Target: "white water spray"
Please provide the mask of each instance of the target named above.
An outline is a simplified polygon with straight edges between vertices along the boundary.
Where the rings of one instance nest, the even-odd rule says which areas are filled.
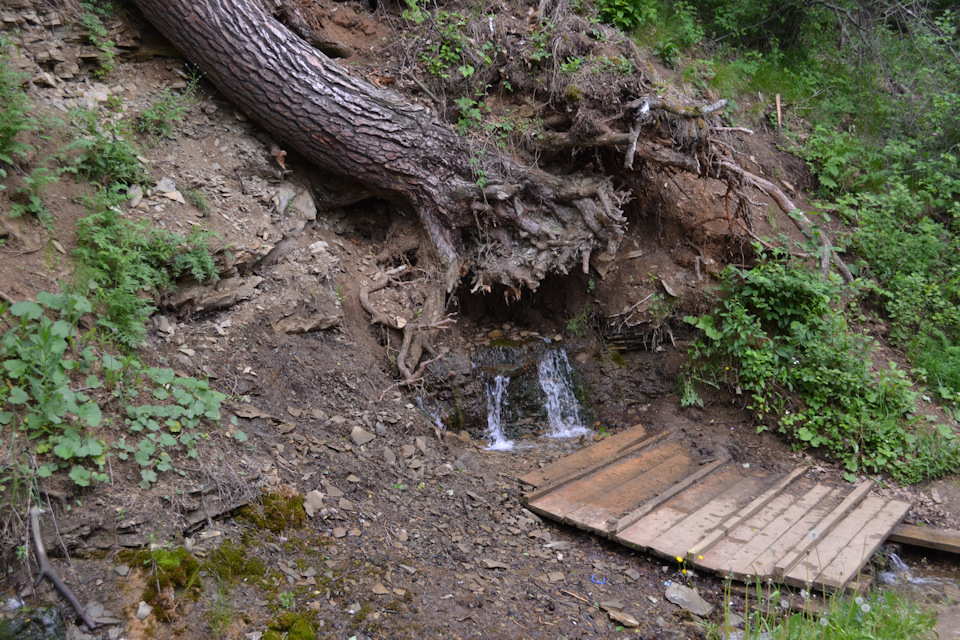
[[[503,430],[502,417],[502,411],[505,393],[510,381],[509,377],[498,375],[484,383],[487,408],[487,438],[490,443],[487,449],[494,450],[511,450],[514,445],[512,441],[506,438]]]
[[[538,363],[538,374],[540,385],[544,392],[549,428],[548,437],[560,439],[577,437],[588,434],[590,430],[583,425],[579,413],[579,404],[575,396],[571,376],[572,372],[566,352],[562,349],[552,349],[547,351]]]

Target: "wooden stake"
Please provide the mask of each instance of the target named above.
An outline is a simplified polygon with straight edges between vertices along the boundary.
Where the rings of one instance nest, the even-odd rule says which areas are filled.
[[[778,135],[781,131],[782,125],[781,99],[779,93],[777,93],[776,96],[777,121],[777,125]]]

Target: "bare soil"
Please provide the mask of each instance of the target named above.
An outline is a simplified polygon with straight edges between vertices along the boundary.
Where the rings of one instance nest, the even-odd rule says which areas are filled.
[[[520,638],[702,638],[703,622],[663,599],[665,585],[678,579],[694,587],[710,603],[742,612],[743,601],[712,577],[683,574],[677,563],[649,557],[540,518],[522,508],[519,475],[592,442],[525,439],[511,452],[486,451],[476,424],[461,432],[441,427],[415,404],[419,390],[399,389],[393,361],[401,335],[370,324],[357,293],[391,264],[377,261],[419,233],[401,213],[378,201],[351,202],[350,189],[288,155],[285,176],[260,130],[206,84],[174,136],[144,150],[153,179],[172,178],[180,191],[195,190],[211,205],[212,214],[149,192],[139,208],[126,207],[124,214],[184,234],[196,226],[214,232],[229,253],[220,284],[193,290],[188,282],[167,294],[140,353],[145,362],[208,379],[229,398],[223,424],[212,429],[198,459],[176,461],[183,475],[167,474],[150,490],[139,489],[136,464],[110,461],[110,483],[81,490],[54,482],[44,530],[56,569],[105,624],[91,633],[72,629],[71,638],[209,638],[254,638],[270,629],[295,637],[282,623],[294,613],[328,638]],[[757,434],[740,397],[710,396],[704,409],[681,409],[674,391],[692,335],[680,317],[699,311],[722,266],[748,260],[748,250],[731,243],[721,186],[665,174],[630,209],[630,228],[619,255],[599,273],[548,279],[539,290],[516,301],[458,291],[451,302],[458,324],[440,333],[435,345],[445,357],[430,368],[431,382],[451,394],[469,384],[471,350],[497,339],[561,338],[585,387],[598,436],[641,422],[651,431],[675,430],[697,448],[725,447],[742,460],[774,465],[805,464],[818,479],[841,481],[835,466],[792,449],[774,434]],[[91,77],[75,31],[42,20],[60,15],[44,3],[2,0],[0,8],[17,14],[24,71],[54,74],[53,86],[27,84],[40,112],[52,118],[78,102],[104,108],[97,94],[117,95],[128,118],[145,109],[164,87],[182,86],[182,61],[170,57],[124,62],[102,82]],[[28,299],[70,277],[77,222],[86,213],[75,197],[90,188],[65,175],[45,193],[55,222],[52,229],[6,215],[19,178],[15,170],[0,197],[0,228],[7,230],[0,251],[0,293],[12,300]],[[227,540],[263,562],[268,574],[228,580],[209,563],[199,572],[200,598],[173,596],[162,622],[153,611],[140,620],[137,607],[157,573],[126,550],[185,545],[203,561]],[[388,72],[393,34],[384,16],[356,3],[317,3],[332,34],[356,54],[348,63],[375,81],[405,83]],[[800,190],[810,183],[801,162],[778,151],[774,133],[735,139],[740,153],[764,173]],[[960,485],[952,477],[926,487],[887,490],[914,499],[913,521],[958,526]],[[47,583],[32,590],[29,564],[17,565],[0,585],[0,593],[36,601],[59,600]],[[261,495],[306,496],[319,491],[315,513],[294,527],[295,516],[271,512]],[[410,317],[422,302],[415,288],[391,287],[373,298],[383,313]],[[71,78],[56,74],[44,52],[54,50],[83,68]],[[787,220],[758,220],[759,234],[797,233]],[[586,308],[592,320],[582,338],[567,332],[568,321]],[[606,611],[620,607],[639,623],[624,630]],[[315,207],[287,207],[286,200],[306,192],[314,194]],[[358,445],[356,428],[376,437]],[[230,435],[239,428],[250,437],[242,444]],[[35,23],[21,18],[29,8],[40,16]],[[275,531],[250,514],[261,512]]]

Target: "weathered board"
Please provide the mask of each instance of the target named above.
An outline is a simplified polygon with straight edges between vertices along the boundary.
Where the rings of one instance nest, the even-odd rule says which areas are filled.
[[[523,498],[527,507],[537,514],[605,536],[627,546],[671,558],[683,558],[688,565],[746,581],[771,579],[791,585],[843,590],[856,584],[863,567],[910,509],[908,502],[868,496],[874,483],[833,487],[807,479],[801,467],[784,474],[746,463],[734,463],[724,456],[714,459],[698,459],[689,448],[663,434],[649,435],[641,424],[522,476],[519,480],[536,488]]]

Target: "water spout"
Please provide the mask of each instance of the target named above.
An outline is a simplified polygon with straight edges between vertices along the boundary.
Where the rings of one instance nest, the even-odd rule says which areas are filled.
[[[505,393],[510,381],[509,377],[497,375],[491,380],[487,380],[484,384],[487,408],[487,436],[489,443],[488,450],[513,450],[513,442],[505,437],[502,421],[502,412]]]
[[[572,372],[565,349],[551,349],[546,352],[538,363],[538,374],[540,385],[544,392],[549,428],[548,437],[560,439],[577,437],[588,434],[590,430],[583,425],[579,414],[580,406],[575,396],[571,376]]]

